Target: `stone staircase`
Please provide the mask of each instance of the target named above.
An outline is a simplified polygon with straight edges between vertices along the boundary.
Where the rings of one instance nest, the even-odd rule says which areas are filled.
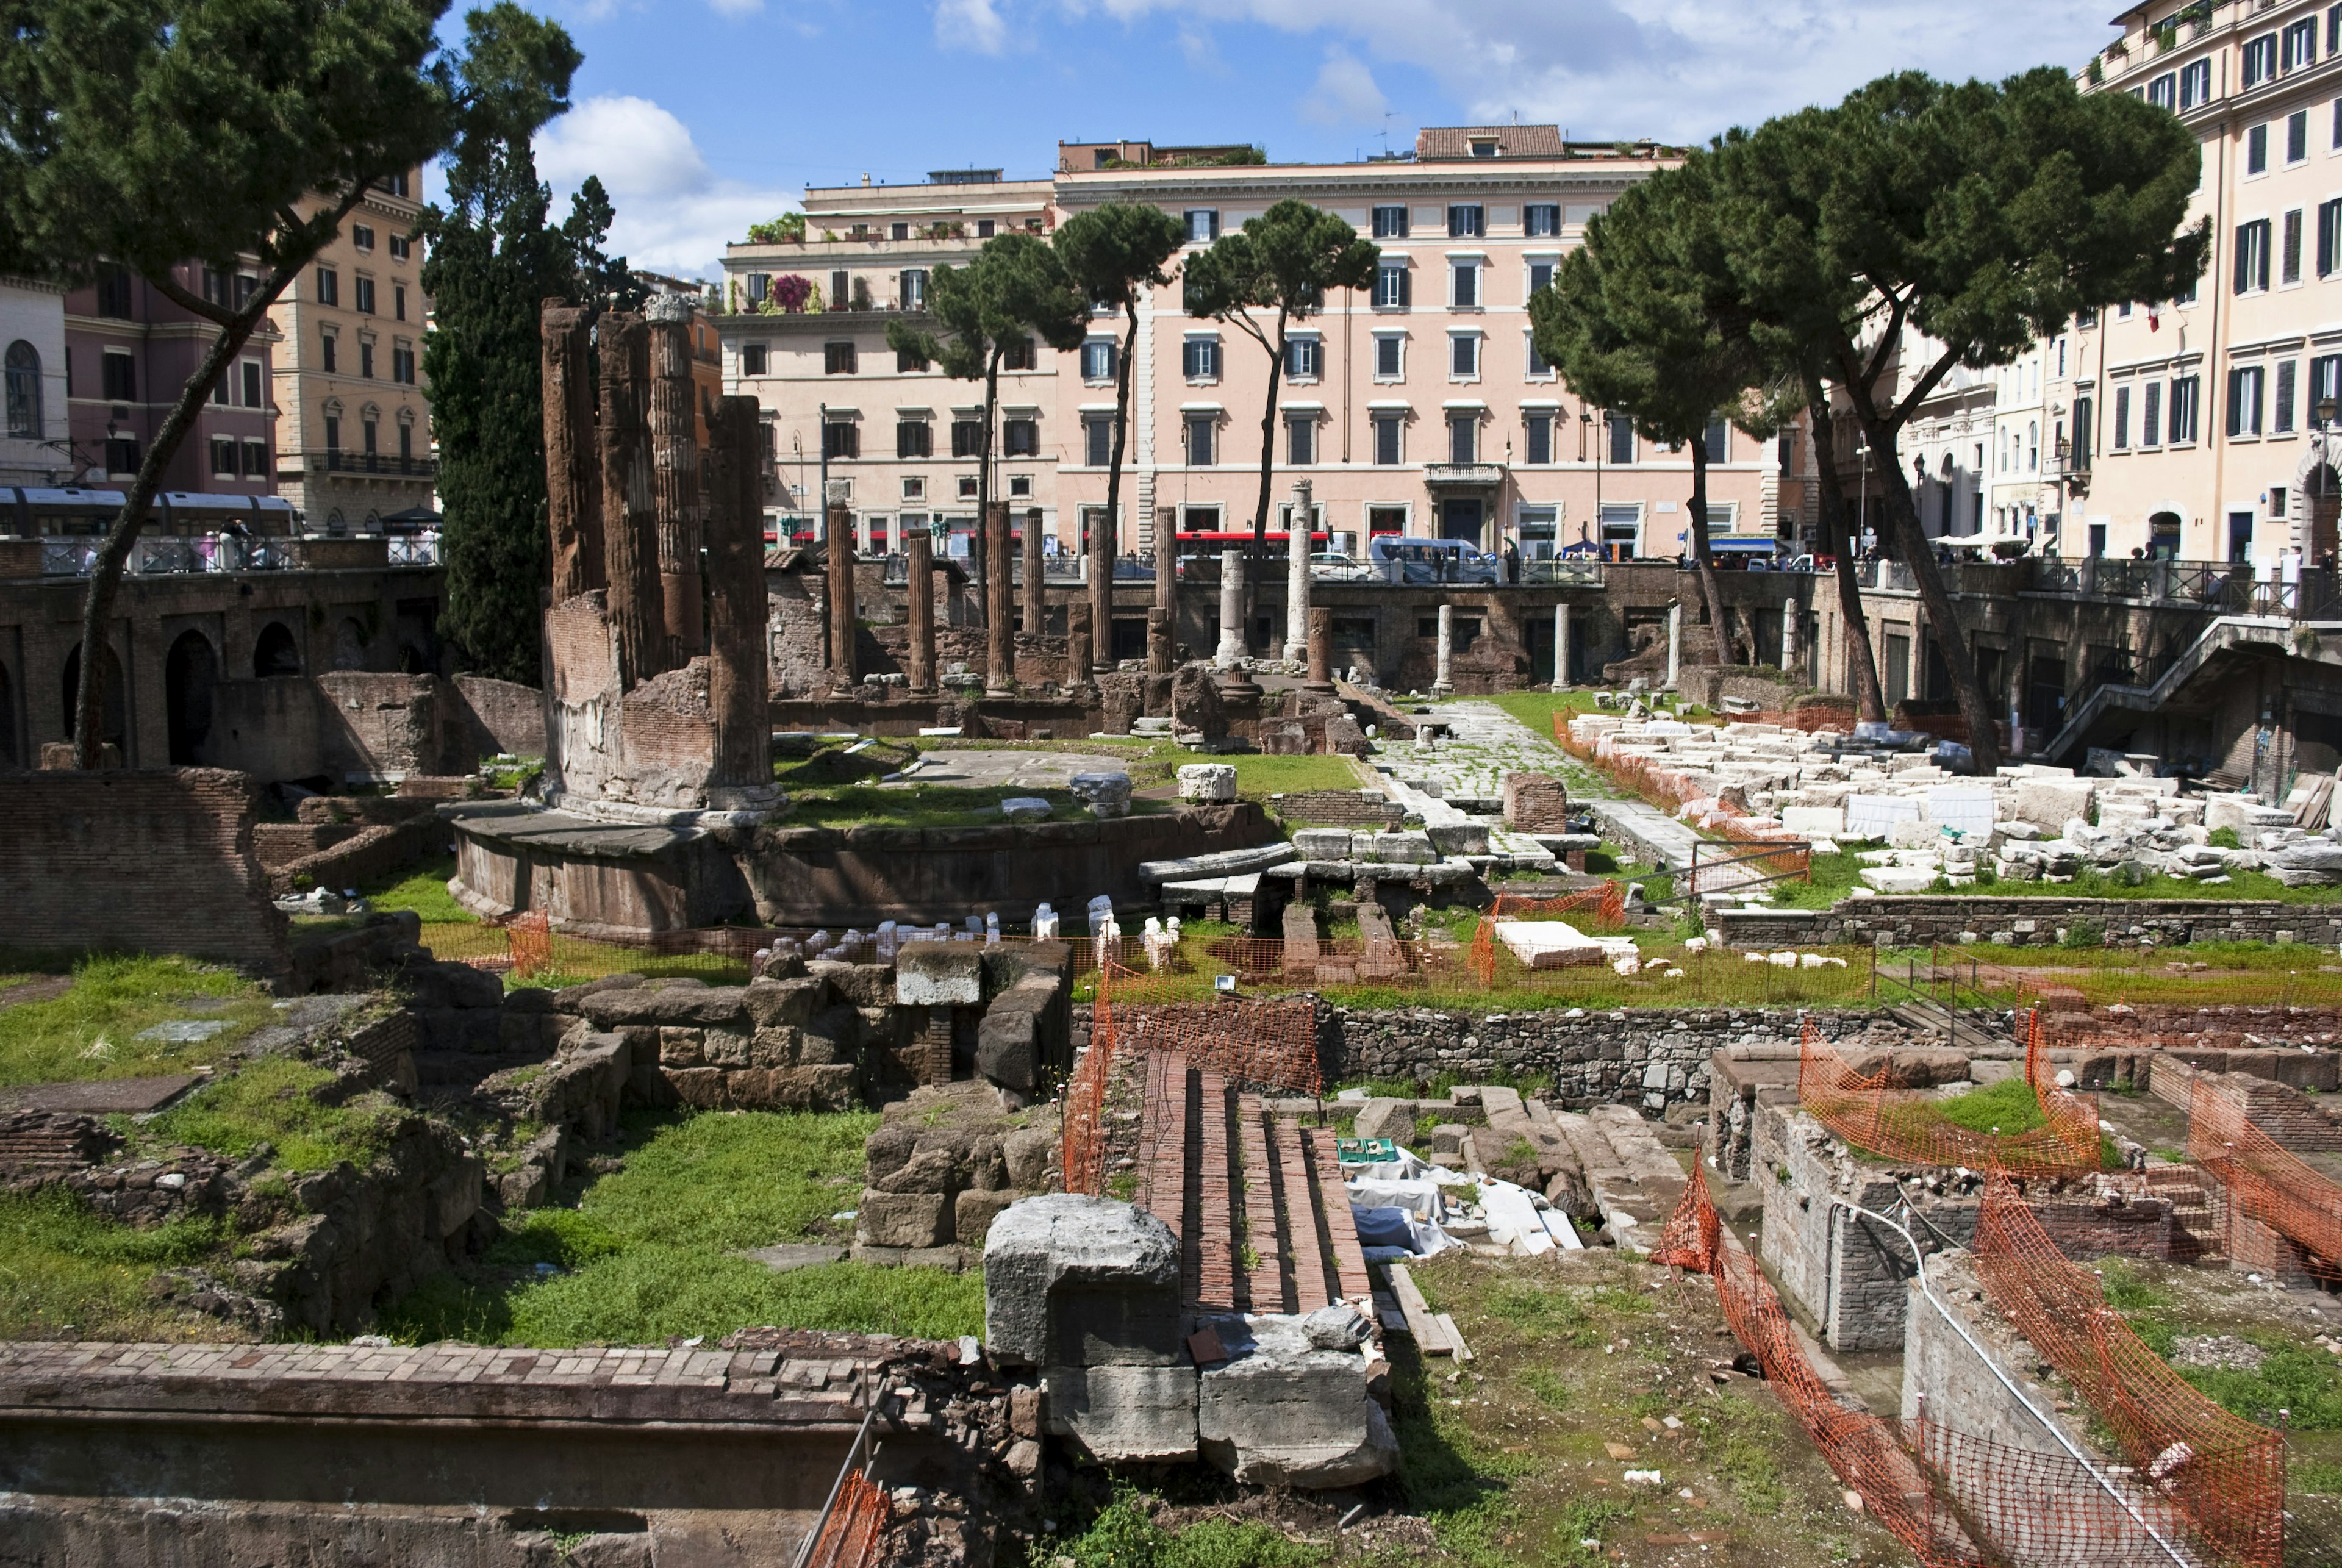
[[[1366,1303],[1372,1288],[1336,1160],[1336,1135],[1330,1129],[1304,1127],[1296,1115],[1277,1114],[1256,1094],[1236,1090],[1221,1074],[1192,1068],[1183,1054],[1156,1051],[1146,1065],[1136,1202],[1166,1223],[1181,1241],[1183,1306],[1197,1311],[1305,1313],[1338,1299]]]
[[[2299,1153],[2342,1152],[2342,1124],[2325,1106],[2289,1085],[2247,1073],[2212,1074],[2188,1065],[2171,1054],[2157,1054],[2149,1078],[2151,1091],[2184,1111],[2191,1104],[2194,1085],[2200,1081],[2237,1106],[2248,1121],[2282,1148]]]
[[[56,1175],[103,1162],[119,1146],[120,1141],[95,1117],[50,1111],[28,1110],[0,1114],[0,1183],[18,1182]]]

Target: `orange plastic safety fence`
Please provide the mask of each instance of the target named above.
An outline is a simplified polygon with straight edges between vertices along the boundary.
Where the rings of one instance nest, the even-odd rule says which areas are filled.
[[[1714,1279],[1726,1319],[1742,1346],[1756,1356],[1773,1393],[1799,1422],[1843,1483],[1860,1495],[1867,1510],[1907,1547],[1926,1568],[1977,1568],[1987,1562],[1956,1516],[1937,1497],[1926,1472],[1876,1414],[1846,1407],[1833,1395],[1802,1350],[1787,1311],[1751,1255],[1724,1236],[1701,1167],[1696,1164],[1691,1180],[1652,1257],[1656,1263],[1705,1271]]]
[[[518,978],[528,978],[551,966],[551,937],[549,915],[541,910],[518,914],[505,928],[508,941],[513,974]]]
[[[2117,1496],[2069,1453],[2002,1444],[1929,1419],[1901,1423],[1901,1434],[1986,1551],[1997,1562],[2036,1568],[2139,1568],[2143,1564],[2173,1564],[2166,1545],[2186,1542],[2187,1517],[2170,1500],[2138,1485],[2133,1477],[2109,1478],[2122,1492]]]
[[[1468,951],[1467,967],[1482,987],[1494,985],[1496,967],[1494,922],[1505,919],[1572,919],[1588,929],[1615,931],[1624,927],[1624,889],[1621,884],[1608,882],[1550,898],[1499,894],[1489,911],[1477,921]]]
[[[2043,1358],[2071,1382],[2155,1493],[2186,1516],[2191,1539],[2215,1559],[2252,1568],[2277,1568],[2283,1554],[2286,1453],[2279,1434],[2231,1415],[2200,1393],[2150,1349],[2105,1302],[2097,1274],[2066,1259],[2006,1175],[1987,1183],[1978,1216],[1974,1250],[1977,1272],[1989,1299]]]
[[[1116,1045],[1116,1013],[1103,975],[1093,1008],[1088,1047],[1076,1062],[1064,1097],[1061,1164],[1066,1192],[1098,1195],[1103,1193],[1106,1152],[1102,1122],[1106,1092],[1112,1074]]]
[[[1889,1064],[1867,1076],[1837,1054],[1808,1019],[1802,1036],[1799,1077],[1800,1105],[1847,1144],[1892,1160],[2029,1176],[2073,1176],[2098,1170],[2101,1162],[2096,1104],[2049,1083],[2037,1024],[2031,1027],[2027,1073],[2047,1119],[2043,1126],[2017,1135],[1975,1131],[1952,1122],[1924,1094],[1888,1086]]]
[[[890,1516],[890,1504],[886,1491],[869,1480],[863,1469],[850,1473],[806,1559],[805,1568],[871,1568],[879,1561]]]
[[[2342,1269],[2342,1187],[2286,1151],[2251,1123],[2234,1101],[2199,1077],[2192,1085],[2188,1150],[2191,1159],[2227,1187],[2233,1204],[2253,1219],[2268,1225],[2315,1255],[2328,1270]]]

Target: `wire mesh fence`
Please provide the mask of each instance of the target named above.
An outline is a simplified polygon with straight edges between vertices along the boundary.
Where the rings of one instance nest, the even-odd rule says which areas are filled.
[[[2228,1223],[2233,1228],[2237,1211],[2272,1228],[2313,1254],[2327,1273],[2342,1271],[2342,1187],[2286,1150],[2249,1120],[2240,1104],[2200,1076],[2193,1083],[2189,1116],[2188,1151],[2191,1160],[2227,1189]],[[2227,1250],[2231,1257],[2239,1255],[2232,1236]]]

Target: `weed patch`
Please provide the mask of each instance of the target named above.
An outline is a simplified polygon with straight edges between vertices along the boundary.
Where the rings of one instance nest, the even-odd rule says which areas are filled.
[[[215,1062],[240,1038],[272,1014],[262,988],[232,971],[174,957],[99,956],[83,959],[73,966],[71,986],[58,997],[0,1008],[0,1086],[147,1075],[185,1070],[189,1064]],[[221,1022],[227,1026],[204,1042],[175,1042],[138,1038],[154,1025],[188,1018]]]
[[[153,1340],[194,1337],[188,1324],[161,1308],[147,1288],[157,1271],[215,1260],[224,1249],[225,1232],[216,1220],[180,1220],[152,1230],[131,1229],[94,1212],[71,1193],[53,1188],[35,1193],[0,1194],[0,1339]],[[219,1324],[205,1323],[201,1337],[218,1337]]]

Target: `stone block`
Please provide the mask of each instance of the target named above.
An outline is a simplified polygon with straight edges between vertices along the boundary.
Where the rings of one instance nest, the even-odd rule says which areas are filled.
[[[1046,1423],[1050,1433],[1073,1439],[1089,1457],[1100,1463],[1174,1463],[1192,1460],[1196,1456],[1197,1376],[1191,1365],[1117,1365],[1054,1366],[1046,1373]]]
[[[876,1186],[906,1164],[916,1152],[918,1139],[916,1129],[897,1124],[881,1126],[866,1139],[866,1181]]]
[[[1067,787],[1070,793],[1098,818],[1121,817],[1128,814],[1132,786],[1130,778],[1126,773],[1076,773],[1068,781]]]
[[[801,1031],[790,1026],[758,1027],[750,1038],[749,1061],[751,1065],[764,1068],[783,1067],[796,1064],[799,1059]]]
[[[948,1147],[930,1147],[917,1151],[886,1175],[869,1178],[869,1191],[891,1193],[955,1193],[965,1183],[962,1163]]]
[[[1295,852],[1303,859],[1313,861],[1340,861],[1351,858],[1353,835],[1349,830],[1335,828],[1303,828],[1294,834],[1292,842]]]
[[[668,986],[656,990],[603,991],[586,997],[579,1010],[600,1029],[626,1024],[738,1026],[747,1016],[746,987]]]
[[[2097,784],[2085,778],[2027,776],[2013,781],[2003,816],[2054,829],[2073,818],[2087,819],[2096,796]]]
[[[1425,830],[1425,834],[1433,848],[1442,855],[1471,855],[1489,854],[1489,834],[1486,824],[1474,822],[1431,825]]]
[[[1426,864],[1436,863],[1441,857],[1429,834],[1424,832],[1398,832],[1370,834],[1374,860],[1386,864]]]
[[[658,1044],[657,1057],[661,1065],[671,1067],[695,1067],[704,1064],[704,1031],[691,1028],[668,1026],[657,1030]]]
[[[855,1102],[855,1068],[848,1064],[803,1065],[768,1070],[767,1098],[756,1103],[757,1108],[796,1109],[836,1111],[851,1109]],[[736,1094],[736,1101],[745,1105],[751,1104]]]
[[[661,1068],[665,1078],[681,1103],[695,1109],[706,1110],[725,1108],[728,1101],[726,1075],[721,1069],[702,1066],[678,1069]]]
[[[977,1071],[986,1081],[1020,1094],[1028,1094],[1036,1087],[1038,1076],[1037,1017],[1031,1012],[1004,1010],[996,1004],[979,1023],[976,1058]]]
[[[1938,874],[1932,869],[1896,866],[1867,867],[1859,873],[1860,879],[1869,887],[1881,894],[1920,894],[1931,890]]]
[[[1044,1194],[1011,1205],[994,1221],[985,1248],[986,1343],[995,1358],[1009,1365],[1165,1363],[1184,1358],[1179,1310],[1179,1253],[1176,1241],[1164,1222],[1127,1203],[1080,1194]]]
[[[841,1001],[857,1007],[887,1006],[896,1001],[895,975],[891,965],[816,959],[807,965],[809,978],[827,984],[830,994],[825,1002]]]
[[[702,1050],[706,1064],[724,1067],[745,1067],[750,1064],[751,1035],[738,1031],[711,1028],[705,1032]],[[664,1061],[664,1040],[666,1030],[662,1034]]]
[[[856,1229],[857,1241],[875,1246],[921,1248],[935,1246],[952,1240],[950,1201],[941,1193],[884,1193],[866,1189],[859,1204]]]
[[[806,978],[776,980],[762,979],[751,983],[745,990],[744,999],[749,1016],[757,1026],[803,1025],[826,1000],[825,982]]]
[[[1044,1191],[1049,1185],[1048,1170],[1059,1141],[1054,1133],[1040,1129],[1021,1129],[1008,1133],[1002,1141],[1008,1182],[1016,1188],[1033,1192]]]
[[[963,1245],[982,1246],[993,1223],[1000,1213],[1026,1194],[1011,1190],[991,1191],[971,1189],[958,1193],[954,1201],[956,1237]]]
[[[1845,834],[1846,815],[1843,806],[1789,806],[1782,809],[1779,814],[1785,828],[1791,832],[1811,837],[1840,838]]]
[[[1244,1484],[1321,1490],[1354,1486],[1396,1471],[1399,1450],[1386,1416],[1367,1393],[1367,1365],[1355,1351],[1318,1349],[1298,1317],[1261,1315],[1210,1319],[1229,1359],[1203,1369],[1197,1383],[1198,1440],[1204,1457]]]
[[[1414,1137],[1415,1121],[1411,1102],[1388,1099],[1371,1099],[1358,1114],[1356,1124],[1356,1135],[1361,1138],[1389,1138],[1403,1145],[1411,1143]]]
[[[1178,796],[1184,800],[1216,803],[1234,802],[1236,798],[1237,771],[1231,765],[1216,764],[1182,764],[1177,770]]]
[[[976,944],[911,943],[897,953],[895,1001],[901,1005],[946,1006],[978,1005],[982,1003],[982,948]]]

